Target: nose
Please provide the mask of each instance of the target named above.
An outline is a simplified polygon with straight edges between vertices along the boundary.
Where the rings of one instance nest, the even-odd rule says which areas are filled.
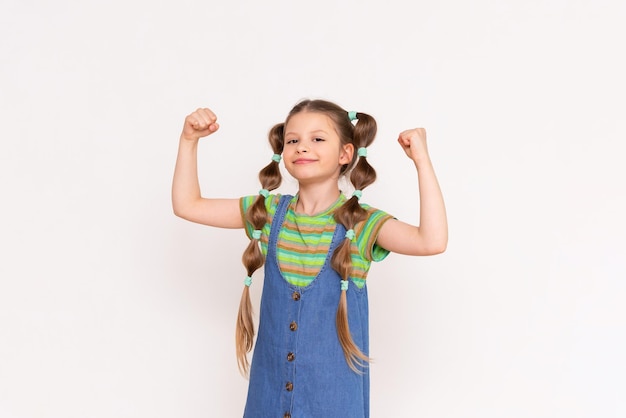
[[[307,152],[308,150],[307,146],[304,143],[304,141],[298,141],[296,149],[296,151],[300,153],[303,152]]]

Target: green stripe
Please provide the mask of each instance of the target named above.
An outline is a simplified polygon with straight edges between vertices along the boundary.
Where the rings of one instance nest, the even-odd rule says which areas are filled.
[[[286,215],[279,237],[277,252],[278,262],[282,270],[291,269],[300,271],[300,273],[283,273],[287,281],[296,286],[304,287],[310,284],[314,279],[327,258],[327,252],[332,240],[336,223],[331,212],[345,202],[347,198],[343,196],[325,212],[316,216],[299,215],[294,213],[291,206]],[[379,261],[385,258],[389,252],[375,244],[376,238],[373,234],[377,233],[384,222],[392,218],[388,214],[372,208],[367,205],[362,205],[368,212],[369,216],[364,225],[360,226],[351,255],[353,266],[352,278],[357,287],[363,287],[372,261]],[[281,195],[275,194],[265,199],[269,220],[273,219]],[[254,202],[257,196],[246,196],[241,198],[240,205],[243,214]],[[265,236],[261,243],[262,254],[267,255],[267,242]],[[263,234],[268,237],[271,226],[269,222],[263,229]],[[249,238],[253,229],[250,225],[246,223],[246,232]],[[311,232],[301,232],[305,229],[311,229]],[[296,196],[290,203],[295,204]],[[295,248],[287,249],[287,245]],[[313,272],[308,274],[304,270]]]

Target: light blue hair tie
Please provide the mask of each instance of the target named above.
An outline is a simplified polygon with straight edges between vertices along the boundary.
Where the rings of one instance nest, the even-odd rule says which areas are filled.
[[[262,232],[261,230],[254,230],[251,235],[252,235],[252,238],[258,240],[260,239]]]
[[[357,112],[355,111],[349,111],[348,114],[348,116],[351,122],[352,121],[357,120]]]
[[[269,191],[266,189],[261,189],[259,192],[259,194],[263,196],[265,198],[267,198],[269,195]]]
[[[279,163],[281,160],[281,155],[277,154],[273,154],[272,159],[275,162]]]
[[[252,278],[249,276],[247,276],[244,280],[244,285],[248,287],[252,284]]]
[[[357,153],[359,157],[367,157],[367,149],[364,147],[360,147],[359,149],[358,147]]]
[[[362,191],[357,189],[353,192],[352,196],[356,196],[358,201],[362,196]]]
[[[349,281],[345,280],[341,280],[341,290],[343,291],[347,291],[348,289]]]
[[[345,234],[345,238],[352,240],[355,238],[355,233],[353,229],[348,229]]]

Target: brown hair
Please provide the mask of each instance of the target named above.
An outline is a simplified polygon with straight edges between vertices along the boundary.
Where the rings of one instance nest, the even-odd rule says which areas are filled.
[[[284,127],[293,115],[303,112],[312,112],[324,114],[332,120],[342,145],[351,144],[356,148],[351,162],[343,166],[340,171],[343,175],[350,173],[349,179],[355,189],[362,190],[376,180],[376,172],[364,157],[358,157],[357,149],[368,147],[374,140],[377,129],[375,119],[364,113],[356,113],[357,121],[354,125],[348,116],[348,112],[334,103],[323,100],[304,100],[297,104],[290,112],[285,122],[276,125],[269,131],[269,142],[275,154],[282,154],[284,142]],[[248,286],[245,286],[240,304],[237,326],[236,339],[238,364],[241,372],[246,376],[249,366],[247,354],[252,348],[254,329]],[[353,341],[348,324],[347,303],[346,291],[342,289],[337,312],[336,321],[338,336],[349,367],[357,372],[369,359]],[[367,217],[367,213],[358,202],[358,197],[353,195],[340,207],[335,210],[334,217],[337,223],[350,230]],[[344,281],[348,281],[352,272],[351,239],[344,239],[334,252],[330,263]],[[265,198],[260,194],[245,214],[246,220],[257,230],[261,230],[268,220]],[[252,239],[241,258],[249,276],[264,264],[264,259],[256,239]],[[273,161],[259,172],[259,179],[264,190],[275,190],[281,183],[282,178],[277,162]]]
[[[247,355],[252,349],[254,335],[255,333],[252,315],[252,308],[249,293],[249,287],[245,285],[243,291],[239,308],[236,329],[236,351],[239,370],[244,376],[248,374],[249,366]],[[268,221],[268,216],[265,202],[266,198],[261,192],[246,212],[245,217],[246,222],[250,223],[255,230],[261,230]],[[249,277],[264,264],[264,257],[259,247],[258,239],[252,238],[242,256],[242,261]],[[282,179],[278,162],[273,159],[269,164],[260,171],[259,178],[263,189],[269,191],[276,189],[280,186]],[[283,132],[284,124],[280,123],[274,126],[269,133],[269,141],[275,154],[280,155],[284,149]]]

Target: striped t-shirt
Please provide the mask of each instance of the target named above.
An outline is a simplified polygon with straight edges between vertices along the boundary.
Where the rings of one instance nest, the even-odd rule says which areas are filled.
[[[294,212],[294,208],[297,201],[297,195],[292,198],[280,232],[277,247],[277,254],[279,266],[284,277],[290,284],[304,288],[314,280],[324,263],[332,240],[336,224],[333,214],[334,210],[340,206],[347,200],[342,193],[338,200],[325,211],[311,216]],[[351,278],[358,287],[363,287],[372,261],[382,261],[390,252],[377,245],[376,240],[381,227],[387,220],[392,219],[390,215],[382,211],[372,208],[364,204],[360,204],[368,213],[368,218],[354,227],[355,238],[352,242],[351,251],[353,268]],[[268,216],[268,221],[262,230],[262,235],[260,240],[262,253],[266,255],[271,224],[281,196],[281,194],[271,195],[265,199]],[[244,213],[254,202],[258,195],[241,197],[240,202],[240,207],[243,219]],[[250,238],[254,228],[246,221],[246,233]]]

